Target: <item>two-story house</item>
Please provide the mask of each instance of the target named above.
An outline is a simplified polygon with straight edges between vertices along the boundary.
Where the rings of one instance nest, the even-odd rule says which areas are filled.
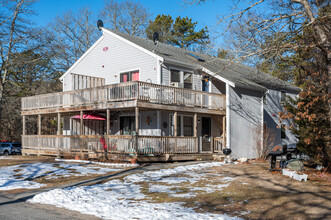
[[[23,134],[23,154],[45,154],[58,155],[79,152],[92,157],[102,156],[105,150],[110,154],[136,155],[142,161],[191,160],[209,158],[214,154],[221,154],[223,148],[232,148],[232,157],[256,158],[256,144],[263,144],[263,134],[268,126],[275,134],[275,145],[296,143],[295,137],[278,122],[278,112],[282,111],[281,101],[285,94],[295,96],[300,91],[297,87],[250,67],[240,64],[227,62],[221,59],[190,51],[112,30],[101,28],[102,35],[67,71],[60,79],[63,84],[63,92],[22,98]],[[57,117],[58,127],[56,134],[44,135],[42,129],[42,117]],[[26,117],[38,117],[37,134],[27,134],[25,129]]]

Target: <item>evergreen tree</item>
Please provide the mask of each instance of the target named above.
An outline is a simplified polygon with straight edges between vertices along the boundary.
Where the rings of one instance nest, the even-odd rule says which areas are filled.
[[[208,31],[207,27],[201,29],[196,31],[197,22],[193,22],[191,18],[185,17],[184,18],[178,17],[174,21],[170,15],[162,15],[157,16],[154,21],[150,21],[149,25],[146,29],[146,34],[149,39],[152,39],[154,32],[158,32],[160,37],[160,42],[166,43],[175,46],[186,49],[193,50],[200,50],[200,47],[204,47],[210,43],[209,38]]]

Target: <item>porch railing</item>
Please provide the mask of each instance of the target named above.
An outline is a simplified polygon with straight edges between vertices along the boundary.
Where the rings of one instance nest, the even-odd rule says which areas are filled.
[[[218,153],[222,153],[223,151],[224,146],[224,142],[223,137],[214,137],[213,142],[213,147],[214,147],[213,151]]]
[[[146,101],[146,102],[163,104],[205,108],[225,110],[225,95],[205,92],[181,88],[167,86],[143,82],[126,82],[124,83],[114,84],[91,88],[55,93],[45,94],[22,98],[22,110],[32,110],[52,108],[75,107],[102,104],[110,102],[133,100]]]
[[[146,155],[152,154],[155,155],[170,153],[178,153],[182,154],[189,153],[198,153],[198,137],[166,137],[144,136],[138,136],[137,138],[134,136],[116,136],[118,135],[110,136],[88,135],[81,136],[77,135],[64,136],[62,135],[24,135],[22,138],[22,145],[23,149],[44,150],[58,152],[84,151],[95,152],[103,152],[107,149],[107,152]]]

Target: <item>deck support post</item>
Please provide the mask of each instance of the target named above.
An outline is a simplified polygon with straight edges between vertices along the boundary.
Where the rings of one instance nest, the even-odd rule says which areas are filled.
[[[198,144],[199,142],[197,140],[197,123],[198,125],[197,120],[198,120],[197,113],[194,114],[193,123],[193,130],[195,139],[195,143],[196,151],[199,152],[199,144]]]
[[[174,112],[174,117],[173,115],[174,119],[173,117],[174,123],[174,136],[177,137],[177,112],[178,111]]]
[[[138,142],[139,126],[139,108],[137,107],[135,107],[135,141],[136,155],[138,155]]]
[[[83,124],[83,111],[80,111],[80,135],[84,135],[83,132],[83,127],[84,129]]]
[[[61,113],[57,113],[57,135],[61,135]]]
[[[110,111],[111,110],[107,109],[107,127],[106,125],[107,128],[106,135],[109,135],[110,125]]]
[[[22,135],[26,135],[26,117],[27,116],[23,115],[22,122],[23,122]]]
[[[194,116],[193,129],[194,127],[194,137],[197,137],[197,113],[195,113]]]
[[[38,135],[41,135],[41,116],[39,113],[38,118]]]
[[[38,134],[40,137],[41,133],[41,116],[42,115],[38,114]],[[41,149],[42,145],[41,147],[40,142],[38,142],[38,151],[37,156],[40,156],[41,154]]]
[[[173,118],[174,122],[174,130],[175,144],[175,152],[177,152],[177,137],[176,139],[177,135],[177,111],[175,111],[174,114]]]
[[[58,112],[57,115],[57,135],[60,136],[61,134],[61,113]],[[57,158],[60,158],[60,138],[62,137],[57,137]]]
[[[225,146],[226,142],[225,144],[226,138],[226,131],[225,133],[226,127],[226,116],[223,116],[223,121],[222,125],[223,129],[223,140],[222,151],[224,147],[225,149],[226,144]]]

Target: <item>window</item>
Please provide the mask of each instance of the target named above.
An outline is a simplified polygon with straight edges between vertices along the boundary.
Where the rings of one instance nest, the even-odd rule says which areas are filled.
[[[282,124],[281,127],[281,139],[286,139],[286,129],[284,124]]]
[[[171,70],[171,85],[175,85],[177,83],[179,84],[181,80],[180,81],[181,75],[180,71],[176,70]]]
[[[123,73],[120,74],[120,82],[138,81],[139,81],[139,71],[137,70],[138,71],[134,71]]]
[[[135,117],[133,116],[126,116],[124,117],[120,117],[120,131],[121,135],[135,135]]]
[[[177,136],[193,136],[193,117],[191,116],[184,116],[180,115],[178,116],[177,117]],[[171,136],[174,136],[174,119],[173,115],[170,115],[170,132]]]
[[[171,69],[171,77],[170,82],[171,80],[171,86],[179,87],[183,88],[192,89],[192,82],[193,80],[192,73],[181,71],[173,69]]]
[[[185,72],[183,73],[184,75],[184,88],[191,89],[192,89],[192,74],[190,73]]]
[[[183,132],[184,134],[182,135],[187,136],[193,136],[193,117],[188,116],[184,116],[183,119]]]

